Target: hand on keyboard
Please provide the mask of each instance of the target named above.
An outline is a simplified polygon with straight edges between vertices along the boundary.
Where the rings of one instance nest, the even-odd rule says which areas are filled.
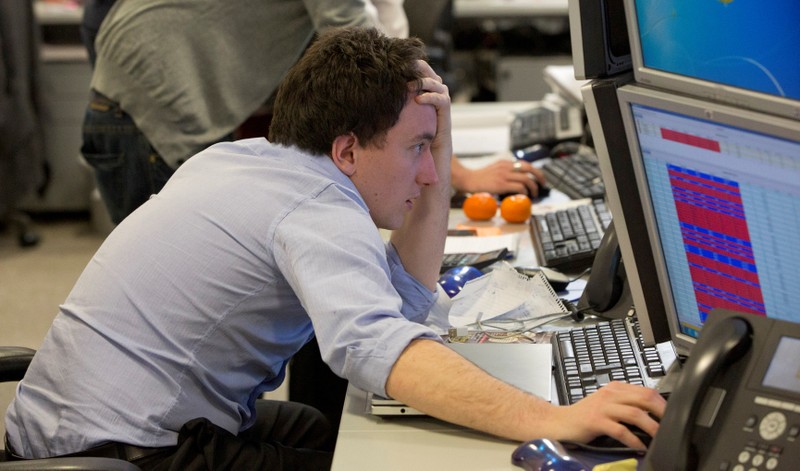
[[[563,428],[553,432],[561,435],[552,438],[588,443],[598,438],[598,443],[611,444],[610,439],[614,439],[624,447],[642,449],[647,446],[639,435],[654,436],[658,429],[658,422],[663,415],[667,403],[655,389],[613,381],[602,388],[571,406],[558,408],[563,417]]]

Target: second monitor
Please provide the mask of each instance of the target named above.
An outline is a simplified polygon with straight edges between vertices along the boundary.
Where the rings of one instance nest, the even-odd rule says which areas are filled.
[[[627,85],[618,90],[620,106],[645,214],[646,228],[654,252],[658,277],[676,348],[685,354],[695,342],[709,313],[717,307],[800,323],[800,315],[794,305],[800,294],[796,276],[800,261],[800,245],[796,243],[800,228],[800,209],[796,203],[800,197],[800,122],[634,85]]]

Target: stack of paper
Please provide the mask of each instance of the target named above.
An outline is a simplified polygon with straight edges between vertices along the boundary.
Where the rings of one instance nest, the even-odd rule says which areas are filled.
[[[506,262],[482,277],[467,282],[463,288],[451,301],[449,313],[449,321],[452,326],[459,327],[474,325],[480,322],[496,319],[520,319],[529,320],[541,318],[548,318],[569,313],[544,276],[540,273],[533,277],[528,277],[519,273]]]

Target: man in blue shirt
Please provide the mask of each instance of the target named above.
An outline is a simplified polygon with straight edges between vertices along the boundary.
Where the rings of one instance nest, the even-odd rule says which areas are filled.
[[[256,399],[283,382],[287,360],[315,335],[323,358],[333,371],[362,389],[397,398],[433,416],[517,441],[541,437],[586,441],[605,433],[633,446],[642,444],[620,421],[625,421],[653,433],[665,403],[654,390],[613,383],[574,406],[558,407],[495,379],[441,344],[437,334],[422,324],[436,298],[435,288],[446,235],[450,193],[450,100],[446,86],[424,61],[423,44],[415,39],[389,39],[373,29],[345,28],[322,36],[291,70],[277,97],[269,142],[259,138],[215,145],[186,161],[162,190],[123,221],[95,254],[57,315],[6,415],[7,442],[14,455],[27,458],[78,453],[91,456],[121,456],[146,469],[323,469],[330,466],[330,431],[321,415],[303,405]],[[393,230],[389,244],[383,243],[378,228]]]

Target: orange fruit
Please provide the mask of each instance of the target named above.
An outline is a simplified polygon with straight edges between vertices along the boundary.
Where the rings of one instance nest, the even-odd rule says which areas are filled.
[[[476,221],[483,221],[488,220],[494,217],[498,207],[496,198],[491,194],[486,192],[480,192],[472,194],[466,198],[462,206],[465,215],[469,218]]]
[[[529,197],[523,194],[515,194],[506,197],[501,201],[500,210],[502,218],[510,223],[523,223],[528,221],[531,216],[531,207],[532,203]]]

